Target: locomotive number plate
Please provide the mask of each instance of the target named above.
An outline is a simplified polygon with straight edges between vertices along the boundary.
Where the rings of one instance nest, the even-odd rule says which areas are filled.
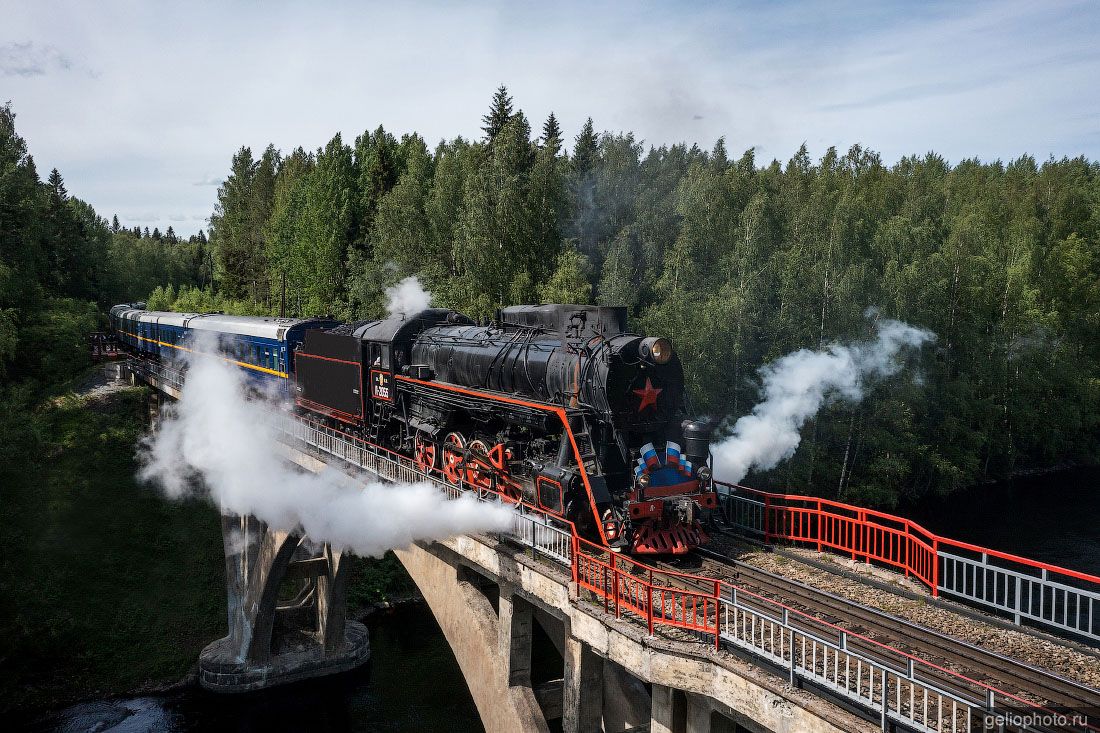
[[[371,396],[376,399],[391,401],[393,398],[390,376],[385,372],[377,370],[371,370]]]

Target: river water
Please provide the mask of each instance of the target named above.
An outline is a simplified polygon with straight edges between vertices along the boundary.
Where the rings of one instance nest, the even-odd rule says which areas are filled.
[[[899,511],[937,534],[1100,576],[1100,467],[1083,467],[1045,475],[1024,477],[973,488],[938,502]]]
[[[100,701],[73,706],[41,722],[31,730],[55,732],[142,733],[146,731],[255,733],[314,731],[318,733],[433,731],[444,732],[483,731],[478,714],[455,658],[427,606],[411,604],[392,614],[373,616],[369,621],[372,657],[369,663],[356,672],[246,696],[221,696],[195,688],[169,695]]]

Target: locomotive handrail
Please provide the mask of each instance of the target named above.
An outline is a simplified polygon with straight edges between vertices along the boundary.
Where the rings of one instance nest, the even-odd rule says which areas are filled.
[[[970,728],[974,715],[993,710],[998,704],[1044,713],[1052,711],[994,687],[726,581],[656,568],[579,537],[572,523],[552,516],[526,502],[518,501],[511,537],[556,563],[568,566],[575,586],[594,593],[617,618],[628,612],[646,623],[651,636],[657,626],[679,628],[711,640],[717,650],[725,644],[744,649],[787,668],[792,685],[803,679],[813,681],[881,715],[884,729],[888,720],[933,733]],[[478,500],[507,501],[499,492],[454,485],[424,473],[413,461],[401,454],[288,411],[270,412],[275,426],[293,438],[385,478],[401,481],[428,481],[452,497],[473,492]],[[141,365],[137,368],[179,387],[183,382],[181,373],[158,365]],[[896,666],[849,647],[851,639],[899,661]],[[933,679],[918,677],[921,669],[934,671],[956,682],[956,691]],[[684,589],[672,585],[673,579],[701,584],[705,590]],[[540,529],[552,535],[548,541],[538,541]],[[793,619],[817,631],[792,626]],[[771,612],[744,603],[747,599]]]
[[[403,375],[397,375],[397,380],[480,398],[487,396],[500,401],[529,408],[556,415],[560,421],[569,440],[580,475],[591,505],[597,530],[604,543],[609,543],[601,518],[596,516],[596,504],[589,477],[574,433],[571,425],[567,408],[556,405],[533,402],[506,395],[487,395],[482,391],[416,379]]]

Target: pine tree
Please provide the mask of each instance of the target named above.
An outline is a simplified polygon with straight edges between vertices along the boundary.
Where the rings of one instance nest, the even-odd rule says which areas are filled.
[[[152,233],[152,237],[154,240],[159,242],[162,241],[162,235],[158,228],[154,227],[154,229]]]
[[[165,233],[165,241],[170,244],[174,244],[178,243],[178,239],[173,228],[170,224]]]
[[[151,236],[150,232],[148,227],[146,226],[143,231],[142,236],[145,238],[150,238]]]
[[[252,270],[254,240],[252,236],[253,221],[251,211],[254,199],[253,184],[258,164],[253,158],[251,148],[243,147],[233,156],[230,173],[218,189],[218,200],[211,218],[212,240],[217,268],[215,277],[226,296],[233,299],[243,298],[249,295],[249,286],[252,282],[254,274]]]
[[[304,249],[303,266],[307,273],[303,285],[303,303],[301,312],[306,314],[337,313],[342,303],[346,303],[345,282],[347,254],[355,228],[355,187],[353,154],[351,148],[343,143],[339,132],[315,155],[315,166],[308,177],[301,216],[297,226],[297,240]]]
[[[560,153],[562,144],[562,132],[559,124],[553,112],[551,112],[543,126],[542,135],[542,143],[543,147],[549,149],[555,156]]]
[[[53,168],[49,176],[47,183],[52,198],[57,202],[62,203],[68,200],[68,195],[61,175],[57,168]]]
[[[590,172],[598,158],[598,138],[594,130],[593,120],[590,116],[586,121],[580,134],[575,138],[575,142],[572,160],[574,173],[582,176]]]
[[[348,290],[352,314],[364,316],[379,315],[382,311],[384,288],[411,274],[430,274],[435,270],[429,258],[431,237],[426,205],[432,178],[432,158],[422,138],[414,134],[402,139],[404,169],[397,183],[379,202],[371,235],[370,257],[354,250],[349,257]]]
[[[116,213],[112,219],[111,231],[115,234],[119,233],[120,229],[120,223]]]
[[[356,215],[358,220],[355,241],[357,249],[366,250],[371,237],[371,232],[378,206],[383,197],[395,186],[403,166],[397,140],[380,125],[373,133],[365,132],[357,138],[355,144],[354,161],[359,195],[356,208]]]
[[[513,101],[509,94],[506,86],[502,84],[494,94],[489,113],[481,118],[484,124],[482,128],[485,133],[485,141],[491,144],[512,117],[513,113]]]
[[[720,171],[725,170],[729,163],[724,137],[719,137],[712,150],[710,157],[711,165],[716,169]]]
[[[463,205],[463,217],[456,236],[464,295],[456,299],[477,316],[490,316],[494,309],[508,302],[522,301],[532,296],[530,285],[536,273],[526,269],[534,253],[532,242],[537,240],[537,223],[533,215],[530,187],[530,178],[535,150],[530,141],[530,128],[522,113],[517,113],[503,128],[487,155],[480,156],[477,171],[467,179]]]

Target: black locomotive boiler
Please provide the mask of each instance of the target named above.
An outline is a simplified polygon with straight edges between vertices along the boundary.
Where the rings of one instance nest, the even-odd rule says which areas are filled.
[[[412,457],[422,470],[454,483],[496,492],[508,500],[522,500],[574,523],[583,538],[635,554],[684,554],[707,540],[699,519],[717,505],[708,462],[710,425],[685,415],[683,368],[668,339],[628,333],[625,308],[569,305],[539,305],[501,308],[491,325],[480,325],[453,310],[428,309],[412,315],[306,331],[293,359],[295,405],[377,445]]]

